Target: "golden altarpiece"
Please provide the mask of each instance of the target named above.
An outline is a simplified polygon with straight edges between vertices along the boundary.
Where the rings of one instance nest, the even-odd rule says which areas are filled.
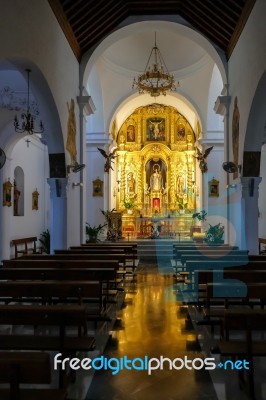
[[[116,200],[116,210],[122,212],[122,228],[123,236],[147,237],[152,236],[175,236],[183,232],[189,232],[192,221],[191,213],[195,208],[195,151],[194,147],[195,139],[194,131],[188,121],[174,107],[157,104],[137,108],[124,122],[117,135],[116,179],[120,188],[115,192]],[[127,213],[124,202],[130,200],[135,204],[132,215]]]

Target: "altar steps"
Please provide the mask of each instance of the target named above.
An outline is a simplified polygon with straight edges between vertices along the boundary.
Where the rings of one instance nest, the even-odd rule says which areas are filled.
[[[173,259],[173,244],[177,242],[173,241],[169,241],[158,239],[153,239],[145,241],[138,241],[137,251],[138,253],[138,258],[140,262],[145,263],[167,263],[171,264],[171,259]]]

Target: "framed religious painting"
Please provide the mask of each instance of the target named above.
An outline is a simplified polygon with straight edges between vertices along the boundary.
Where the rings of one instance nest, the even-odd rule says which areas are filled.
[[[32,194],[32,210],[38,210],[39,206],[38,208],[39,202],[39,194],[37,190],[37,187],[34,192]]]
[[[12,188],[13,186],[9,179],[8,181],[7,180],[3,185],[3,206],[8,206],[9,208],[12,204],[12,194],[11,196],[12,190]]]
[[[209,190],[208,189],[209,194],[208,192],[209,197],[219,197],[219,181],[214,178],[212,180],[208,182],[208,188]]]
[[[127,134],[126,138],[127,142],[135,142],[136,138],[135,140],[135,126],[131,124],[127,126]]]
[[[155,117],[151,117],[153,118],[148,118],[146,121],[146,141],[165,141],[165,118]]]
[[[95,197],[97,196],[102,197],[103,195],[103,181],[98,178],[97,179],[93,181],[93,196]]]

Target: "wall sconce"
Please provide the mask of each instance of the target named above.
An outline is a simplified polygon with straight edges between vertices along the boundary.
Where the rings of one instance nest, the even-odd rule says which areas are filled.
[[[72,172],[76,173],[79,172],[85,168],[85,164],[80,164],[76,163],[73,165],[67,165],[67,174],[71,174],[70,173],[72,169]]]
[[[229,162],[224,162],[222,165],[223,169],[228,173],[234,173],[238,171],[239,173],[240,174],[241,174],[242,166],[240,165],[235,164],[234,162],[228,161]]]
[[[72,188],[79,187],[83,188],[81,187],[83,187],[83,183],[77,182],[73,182],[72,184]]]
[[[228,185],[227,184],[226,189],[231,189],[229,188],[236,189],[237,188],[237,184],[235,183],[233,184]]]

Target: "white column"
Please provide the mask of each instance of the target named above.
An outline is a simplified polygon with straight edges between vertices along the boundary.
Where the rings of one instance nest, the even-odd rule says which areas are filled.
[[[91,97],[88,94],[85,88],[81,86],[81,95],[77,96],[77,100],[79,107],[79,116],[80,136],[79,134],[80,141],[79,145],[80,153],[79,160],[80,158],[80,164],[83,164],[86,156],[86,147],[85,143],[86,127],[86,117],[94,113],[95,109],[96,109]],[[85,242],[85,228],[86,218],[86,190],[85,192],[84,187],[86,180],[86,170],[80,170],[80,183],[82,184],[80,187],[80,244]]]
[[[249,250],[249,254],[258,254],[258,201],[258,191],[259,185],[262,179],[261,177],[241,177],[242,189],[242,193],[245,219],[244,223],[246,240],[247,249]]]
[[[51,246],[51,255],[55,249],[63,249],[67,248],[67,188],[68,178],[48,178],[47,181],[50,187],[50,224]]]

